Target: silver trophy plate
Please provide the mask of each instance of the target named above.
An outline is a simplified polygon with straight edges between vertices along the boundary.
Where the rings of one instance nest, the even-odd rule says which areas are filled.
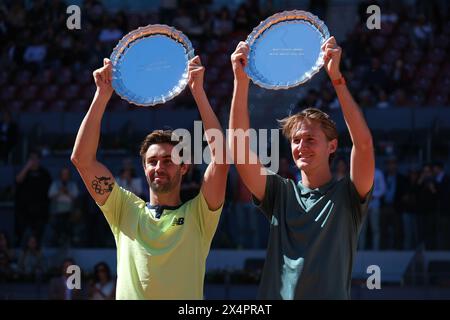
[[[163,103],[174,98],[186,87],[188,79],[188,64],[190,59],[194,57],[194,51],[188,38],[181,32],[172,27],[165,25],[150,25],[136,29],[129,33],[121,39],[113,51],[110,58],[113,66],[112,73],[112,85],[117,94],[129,102],[139,106],[152,106]]]
[[[314,15],[308,12],[297,10],[276,13],[260,23],[247,38],[246,42],[249,46],[248,64],[245,70],[254,83],[264,88],[271,89],[288,89],[304,83],[320,70],[324,63],[324,55],[320,48],[330,35],[328,29],[324,23]]]

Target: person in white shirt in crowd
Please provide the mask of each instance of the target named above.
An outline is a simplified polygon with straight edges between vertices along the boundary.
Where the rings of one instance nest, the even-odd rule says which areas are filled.
[[[386,185],[383,173],[379,168],[375,168],[374,183],[374,189],[372,194],[372,198],[369,204],[368,211],[368,219],[366,219],[362,226],[359,241],[359,250],[367,250],[367,231],[369,225],[370,227],[372,238],[372,250],[380,250],[380,217],[381,197],[385,194],[386,190]]]
[[[28,281],[40,281],[46,269],[45,262],[38,240],[32,233],[27,239],[26,244],[19,256],[18,264],[18,268],[20,276],[24,279]]]
[[[89,300],[114,300],[115,298],[116,281],[112,276],[109,266],[104,262],[100,262],[94,266],[94,277],[93,281],[90,286],[89,293]]]
[[[70,218],[75,208],[76,200],[79,194],[79,190],[75,181],[71,180],[71,172],[66,166],[60,170],[60,178],[52,182],[48,194],[51,202],[50,211],[50,219],[45,231],[43,242],[44,246],[51,246],[67,244],[71,237]]]
[[[72,273],[67,269],[72,265],[76,265],[75,261],[71,258],[66,258],[63,262],[60,270],[61,274],[55,277],[50,280],[48,296],[50,300],[83,300],[82,288],[84,287],[82,282],[80,290],[76,288],[71,289],[67,286],[68,280]]]
[[[128,158],[124,163],[123,167],[120,172],[119,176],[115,178],[118,183],[125,189],[141,197],[144,197],[143,186],[142,188],[143,183],[142,178],[136,176],[135,170],[131,161]]]

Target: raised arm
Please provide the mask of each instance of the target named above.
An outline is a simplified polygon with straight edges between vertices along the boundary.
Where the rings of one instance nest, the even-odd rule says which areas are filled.
[[[234,75],[234,87],[230,113],[228,142],[235,165],[240,176],[246,186],[253,195],[260,201],[264,198],[266,181],[265,168],[261,164],[256,154],[250,148],[250,143],[249,134],[250,125],[248,107],[248,101],[249,79],[243,68],[248,64],[247,56],[249,49],[245,42],[240,42],[231,57]],[[236,138],[236,136],[244,134],[245,132],[245,139]]]
[[[80,174],[90,194],[98,204],[103,205],[108,198],[112,190],[115,181],[113,175],[104,165],[97,161],[96,156],[100,134],[101,122],[106,106],[112,94],[113,90],[111,85],[112,77],[112,65],[109,59],[104,59],[104,66],[94,71],[93,75],[97,89],[92,102],[88,111],[82,122],[77,135],[73,151],[71,156],[71,160]]]
[[[340,62],[342,50],[337,44],[335,38],[331,36],[321,49],[325,51],[325,68],[334,86],[343,114],[353,145],[351,153],[350,172],[350,176],[362,200],[366,196],[372,187],[374,180],[375,163],[372,136],[362,113],[347,87],[340,71]]]
[[[16,177],[16,182],[20,184],[21,182],[22,184],[25,179],[27,174],[33,165],[33,161],[35,160],[29,159],[26,164],[19,173]]]
[[[206,169],[201,187],[201,191],[204,196],[210,210],[216,210],[223,204],[225,197],[227,177],[229,166],[226,161],[226,143],[224,137],[222,128],[218,119],[210,105],[203,86],[204,73],[205,69],[201,64],[200,58],[197,56],[190,61],[189,68],[189,76],[188,83],[193,96],[195,100],[203,122],[205,133],[211,154],[211,162]]]

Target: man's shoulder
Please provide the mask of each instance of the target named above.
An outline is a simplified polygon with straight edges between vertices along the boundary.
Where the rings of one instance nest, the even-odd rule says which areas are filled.
[[[117,182],[114,185],[112,191],[108,199],[108,201],[110,197],[112,200],[115,196],[115,198],[121,200],[119,201],[125,202],[131,205],[134,205],[140,208],[144,208],[145,206],[145,201],[135,194],[121,186]]]
[[[197,204],[201,203],[202,201],[202,196],[204,200],[204,197],[200,189],[197,194],[190,199],[181,204],[179,208],[176,210],[188,210]],[[204,201],[206,201],[205,199]]]
[[[335,179],[333,184],[330,187],[328,192],[332,195],[335,194],[345,191],[345,192],[349,191],[351,192],[352,190],[356,192],[356,188],[349,174],[339,179]]]
[[[280,175],[279,174],[269,170],[265,170],[267,171],[267,176],[266,174],[267,179],[272,179],[281,185],[296,185],[295,181],[294,180],[289,178],[285,178]]]

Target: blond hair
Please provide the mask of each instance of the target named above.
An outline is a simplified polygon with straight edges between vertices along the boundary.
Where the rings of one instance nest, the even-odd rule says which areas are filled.
[[[298,124],[305,120],[314,122],[319,123],[328,141],[332,141],[334,139],[338,139],[338,133],[335,122],[332,120],[328,114],[316,108],[307,108],[302,111],[296,114],[287,117],[278,121],[281,127],[283,135],[291,142],[293,134],[298,126]],[[335,155],[335,153],[330,154],[329,162],[331,163]]]

